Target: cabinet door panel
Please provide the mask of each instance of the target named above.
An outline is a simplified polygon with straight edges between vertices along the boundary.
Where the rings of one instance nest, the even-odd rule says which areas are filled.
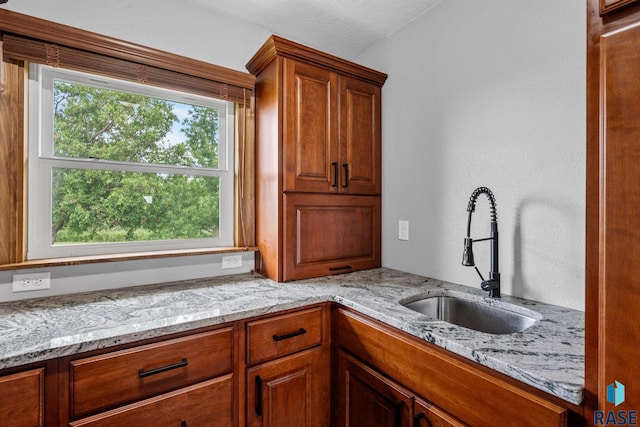
[[[329,398],[328,366],[323,366],[322,349],[318,348],[306,351],[257,366],[248,370],[247,379],[247,427],[291,427],[326,426],[328,422],[329,406]]]
[[[339,401],[338,405],[339,427],[410,427],[412,416],[412,397],[409,391],[396,384],[340,350],[338,367],[339,387]]]
[[[607,386],[617,381],[626,385],[633,384],[640,375],[640,369],[637,362],[640,358],[640,346],[636,345],[640,339],[640,317],[630,315],[640,304],[640,247],[638,243],[640,239],[640,163],[640,86],[637,79],[640,74],[640,27],[636,25],[603,36],[601,40],[601,113],[603,129],[601,135],[600,204],[600,241],[599,356],[599,396],[607,396]],[[627,386],[626,391],[626,402],[640,402],[640,388]],[[614,405],[601,398],[601,405],[607,410],[614,410]]]
[[[284,133],[283,138],[284,164],[284,191],[323,192],[336,192],[338,187],[335,177],[335,173],[338,166],[337,109],[337,74],[291,60],[285,60],[285,110],[283,115]]]
[[[287,194],[284,198],[286,222],[284,242],[285,255],[284,272],[285,280],[290,280],[334,274],[376,267],[380,267],[380,198],[373,196],[303,195],[299,194],[291,195]]]
[[[0,377],[0,426],[7,427],[23,427],[44,426],[44,368],[42,368]]]
[[[341,77],[340,82],[341,87],[340,92],[341,123],[340,132],[340,166],[341,180],[339,188],[341,192],[346,192],[352,194],[379,194],[381,190],[381,137],[380,133],[381,101],[381,87],[351,78]]]

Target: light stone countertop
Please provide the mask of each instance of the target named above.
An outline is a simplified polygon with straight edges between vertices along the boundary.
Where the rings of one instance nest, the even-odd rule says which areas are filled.
[[[15,366],[223,323],[326,301],[334,301],[474,361],[575,404],[582,403],[584,378],[584,313],[576,310],[505,296],[499,300],[484,299],[492,304],[510,303],[539,313],[542,319],[523,332],[503,335],[486,334],[442,322],[434,321],[399,304],[423,296],[457,292],[485,297],[486,291],[445,282],[386,268],[286,283],[277,283],[257,274],[246,274],[44,298],[0,303],[0,368]]]

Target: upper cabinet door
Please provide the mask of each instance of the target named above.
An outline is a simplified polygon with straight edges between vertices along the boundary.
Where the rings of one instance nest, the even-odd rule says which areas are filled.
[[[324,69],[297,62],[289,59],[285,59],[284,105],[283,124],[284,191],[309,192],[337,192],[339,185],[339,166],[337,108],[338,97],[337,75]]]
[[[381,188],[381,126],[380,122],[381,114],[381,90],[379,86],[348,77],[340,77],[340,162],[341,174],[340,191],[352,194],[362,194],[373,195],[380,194]]]
[[[600,15],[604,15],[608,13],[630,4],[638,2],[638,0],[599,0],[600,8]]]

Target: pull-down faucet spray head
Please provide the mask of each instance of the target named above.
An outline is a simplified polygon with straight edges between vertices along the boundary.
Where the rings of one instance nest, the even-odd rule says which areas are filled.
[[[471,266],[471,267],[475,266],[475,261],[473,251],[473,246],[472,248],[473,240],[469,237],[464,238],[464,247],[462,263],[463,266]]]
[[[498,265],[498,234],[497,215],[495,198],[492,192],[486,187],[479,187],[475,189],[470,197],[467,209],[468,213],[467,234],[464,240],[464,245],[462,265],[474,267],[481,279],[481,288],[489,293],[489,297],[500,297],[500,275]],[[471,227],[472,215],[475,210],[476,201],[480,194],[484,194],[488,197],[490,205],[490,222],[491,230],[490,237],[481,239],[472,239],[470,235],[471,233]],[[484,241],[491,240],[491,269],[489,275],[489,280],[485,280],[476,265],[473,252],[473,242]]]

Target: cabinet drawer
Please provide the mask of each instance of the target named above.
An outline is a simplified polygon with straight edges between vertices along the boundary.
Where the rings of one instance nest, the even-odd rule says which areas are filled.
[[[307,194],[285,194],[283,199],[285,212],[283,279],[286,281],[323,276],[379,267],[381,263],[381,199],[376,196],[362,196]]]
[[[282,315],[262,320],[247,322],[247,364],[252,365],[296,352],[320,344],[322,332],[322,323],[321,308],[315,308],[294,313]]]
[[[5,427],[25,427],[40,426],[44,425],[44,368],[42,368],[0,377],[0,426]]]
[[[232,374],[220,378],[208,381],[133,404],[124,407],[70,423],[70,427],[142,426],[167,427],[177,427],[184,426],[193,427],[216,426],[223,427],[232,425]]]
[[[72,419],[119,405],[128,403],[189,385],[233,371],[232,344],[233,335],[232,328],[225,329],[193,335],[74,361],[70,362],[71,412]]]

